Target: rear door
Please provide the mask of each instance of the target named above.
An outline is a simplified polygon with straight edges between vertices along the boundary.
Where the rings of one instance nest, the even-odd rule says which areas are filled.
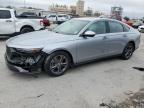
[[[107,21],[107,24],[109,29],[109,33],[107,33],[107,35],[105,37],[105,46],[106,46],[105,48],[105,52],[108,56],[111,55],[121,54],[122,53],[125,46],[128,40],[127,33],[126,33],[122,24],[116,21]]]
[[[5,34],[11,34],[15,32],[15,25],[14,20],[11,15],[11,12],[8,10],[0,10],[0,35]]]

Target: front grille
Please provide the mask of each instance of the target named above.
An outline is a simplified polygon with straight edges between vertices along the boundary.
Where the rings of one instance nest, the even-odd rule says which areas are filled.
[[[22,66],[27,66],[32,65],[38,62],[37,58],[41,55],[37,54],[33,54],[35,55],[29,53],[21,52],[14,48],[8,47],[6,49],[6,53],[8,61],[11,63]],[[29,59],[33,60],[33,63],[29,63],[28,60]]]

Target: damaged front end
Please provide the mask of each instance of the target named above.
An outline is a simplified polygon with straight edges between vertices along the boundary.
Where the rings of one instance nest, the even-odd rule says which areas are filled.
[[[14,48],[8,47],[7,46],[6,51],[5,58],[8,66],[10,69],[21,72],[22,73],[38,73],[37,71],[42,69],[42,66],[45,58],[47,54],[41,51],[35,51],[37,50],[30,51],[26,51]]]

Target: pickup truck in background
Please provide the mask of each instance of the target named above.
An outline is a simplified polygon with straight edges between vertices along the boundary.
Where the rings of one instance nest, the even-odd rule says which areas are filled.
[[[21,34],[34,31],[41,30],[45,28],[46,26],[50,26],[50,24],[49,20],[46,19],[41,17],[36,17],[22,16],[18,16],[16,15],[16,11],[13,9],[4,8],[0,8],[0,36],[12,36],[14,35]]]

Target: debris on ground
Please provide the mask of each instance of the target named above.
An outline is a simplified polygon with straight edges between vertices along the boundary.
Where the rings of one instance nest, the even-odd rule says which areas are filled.
[[[125,95],[130,96],[134,94],[132,91],[128,91],[124,92]]]
[[[114,101],[112,101],[108,103],[102,103],[101,102],[100,107],[109,108],[144,108],[144,89],[141,89],[140,91],[134,94],[124,101],[120,103],[115,104],[117,103]],[[131,96],[131,93],[130,94]]]
[[[45,94],[41,94],[36,97],[38,98],[44,95]]]
[[[144,68],[138,67],[132,67],[135,69],[140,71],[144,71]]]
[[[28,99],[39,98],[45,94],[43,92],[42,94],[35,96],[31,97],[27,97]]]

